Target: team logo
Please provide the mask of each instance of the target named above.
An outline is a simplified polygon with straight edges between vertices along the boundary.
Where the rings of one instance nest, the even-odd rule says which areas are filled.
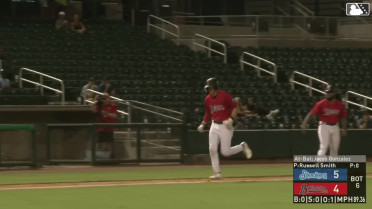
[[[341,110],[331,109],[326,108],[325,110],[324,108],[324,115],[339,115],[340,111]]]
[[[217,111],[224,110],[225,109],[223,105],[210,105],[210,109],[212,113]]]
[[[314,193],[323,193],[327,194],[328,192],[327,188],[324,186],[315,186],[311,185],[309,186],[305,184],[303,184],[302,186],[301,184],[301,189],[300,194],[303,195]]]
[[[347,3],[346,6],[346,15],[349,16],[369,16],[370,14],[370,4],[368,3]]]
[[[304,169],[300,175],[299,174],[299,178],[300,180],[317,179],[327,179],[327,173],[319,173],[317,172],[311,173],[305,170]]]

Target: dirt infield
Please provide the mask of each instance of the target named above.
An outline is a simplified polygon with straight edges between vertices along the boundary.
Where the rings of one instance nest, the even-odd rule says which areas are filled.
[[[253,182],[276,181],[288,181],[292,180],[292,176],[285,176],[281,177],[264,177],[242,178],[225,178],[217,180],[203,179],[183,179],[161,180],[152,180],[130,181],[117,181],[95,182],[87,182],[65,183],[57,183],[35,184],[31,184],[9,185],[4,185],[0,186],[0,191],[9,190],[17,190],[40,189],[49,189],[72,188],[97,187],[121,186],[144,185],[154,185],[177,184],[188,184],[205,183],[209,183],[209,182],[213,183],[234,182]]]

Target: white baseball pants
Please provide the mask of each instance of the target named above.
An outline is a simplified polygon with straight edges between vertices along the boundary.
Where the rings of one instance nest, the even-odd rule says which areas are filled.
[[[219,161],[218,148],[219,143],[220,145],[221,154],[225,156],[229,156],[243,151],[243,146],[241,145],[237,145],[233,147],[230,147],[234,129],[233,128],[229,129],[226,125],[222,124],[220,124],[212,123],[209,133],[209,149],[211,160],[213,170],[216,174],[221,172]]]
[[[318,127],[318,135],[320,143],[320,146],[317,154],[318,156],[322,156],[326,155],[329,147],[330,150],[330,155],[333,156],[338,155],[338,152],[340,144],[340,129],[338,125],[332,125],[334,126],[324,124],[320,124]]]

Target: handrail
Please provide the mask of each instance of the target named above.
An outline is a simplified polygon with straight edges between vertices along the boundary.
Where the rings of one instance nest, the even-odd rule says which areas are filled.
[[[289,18],[290,14],[284,11],[281,7],[277,6],[275,6],[276,9],[280,11],[280,12],[286,16],[288,16]]]
[[[153,111],[143,108],[137,106],[131,105],[131,107],[142,110],[147,112],[152,113],[156,115],[162,116],[170,119],[176,120],[181,122],[184,120],[177,118],[173,117],[160,113]]]
[[[291,74],[290,82],[292,90],[294,90],[294,88],[295,84],[300,85],[308,89],[309,89],[309,96],[312,96],[312,90],[320,93],[325,94],[325,92],[321,90],[317,89],[312,86],[312,81],[316,81],[323,84],[328,85],[329,85],[328,83],[324,81],[308,75],[297,71],[293,71],[292,76]],[[298,81],[295,81],[295,76],[296,74],[309,79],[309,81],[308,85],[305,84]]]
[[[123,115],[129,115],[129,114],[123,111],[119,110],[117,110],[117,112]],[[96,103],[94,102],[89,100],[85,100],[85,102],[92,104]]]
[[[43,73],[26,68],[20,68],[19,73],[19,87],[22,88],[23,88],[23,82],[26,82],[31,83],[37,86],[41,87],[40,90],[41,95],[45,94],[44,93],[44,88],[51,90],[57,93],[61,94],[61,104],[64,105],[65,103],[65,89],[64,84],[62,80],[48,75]],[[60,83],[61,85],[61,90],[56,89],[45,85],[43,83],[43,77],[47,77],[48,78],[56,81]],[[30,72],[34,74],[40,75],[39,80],[40,78],[40,83],[23,78],[23,72],[25,71]]]
[[[314,16],[314,12],[309,9],[301,3],[296,0],[293,0],[291,1],[295,3],[295,6],[297,6],[309,13],[311,16]]]
[[[104,95],[104,93],[100,92],[90,89],[86,89],[86,91],[90,91],[90,92],[100,95]],[[110,98],[116,100],[114,101],[122,102],[126,102],[124,100],[117,97],[111,96],[110,97]]]
[[[150,33],[150,28],[152,27],[157,29],[161,31],[162,31],[162,39],[166,38],[165,37],[165,33],[167,33],[171,35],[176,37],[177,39],[177,45],[181,44],[180,43],[180,33],[179,26],[168,21],[153,15],[149,15],[147,19],[147,32]],[[170,31],[165,29],[165,24],[169,25],[175,28],[176,32],[174,33]],[[152,18],[161,22],[161,27],[160,27],[156,25],[151,23],[151,20]]]
[[[261,76],[261,71],[265,72],[273,76],[275,84],[277,81],[277,68],[276,64],[270,61],[252,54],[247,52],[243,52],[240,57],[240,66],[242,71],[244,71],[244,65],[247,65],[252,67],[256,69],[259,77]],[[257,64],[252,64],[248,62],[244,61],[244,55],[246,55],[254,58],[257,59]],[[273,72],[270,71],[261,67],[261,61],[262,61],[272,66],[273,68]]]
[[[181,112],[176,111],[169,109],[157,106],[145,103],[134,100],[124,100],[117,97],[111,96],[110,97],[110,98],[116,100],[114,101],[122,102],[126,104],[129,104],[127,103],[132,102],[147,106],[159,109],[166,111],[171,112],[182,115],[184,114]],[[103,95],[105,94],[101,92],[100,92],[90,89],[86,89],[86,90],[96,94]]]
[[[303,17],[308,17],[308,15],[303,11],[294,5],[291,5],[291,7],[299,13],[303,15]]]
[[[184,113],[173,110],[170,109],[157,106],[146,103],[141,102],[134,100],[126,100],[128,101],[136,103],[147,106],[154,108],[160,109],[165,111],[172,112],[178,114],[183,115]]]
[[[136,103],[144,105],[151,107],[160,109],[166,111],[174,113],[181,115],[183,115],[183,113],[181,112],[179,112],[165,108],[160,107],[133,100],[124,100],[117,97],[111,96],[110,97],[110,98],[122,104],[128,105],[128,113],[122,111],[122,114],[125,114],[131,116],[131,108],[135,108],[138,109],[161,116],[175,120],[182,122],[184,120],[176,118],[157,112],[153,111],[140,107],[134,105],[131,103]],[[86,90],[99,95],[103,95],[105,94],[91,89],[88,89]],[[128,122],[129,124],[131,120],[129,116],[128,118]],[[88,100],[85,100],[85,102],[94,103]]]
[[[367,106],[367,100],[368,100],[372,101],[372,97],[367,97],[369,96],[364,95],[351,91],[347,91],[345,94],[345,99],[346,105],[345,103],[346,108],[348,108],[348,104],[350,104],[364,108],[372,111],[372,108]],[[353,102],[349,100],[349,94],[357,96],[360,98],[363,98],[363,105]]]
[[[195,34],[193,37],[193,43],[194,47],[197,46],[208,50],[208,57],[211,57],[211,53],[212,51],[222,56],[223,56],[224,62],[225,63],[227,63],[227,49],[225,44],[223,43],[210,38],[202,35],[200,34]],[[222,46],[223,48],[223,52],[220,52],[211,48],[211,42],[213,42],[217,44]],[[207,42],[207,46],[200,44],[196,42],[196,38],[198,38],[205,39]]]

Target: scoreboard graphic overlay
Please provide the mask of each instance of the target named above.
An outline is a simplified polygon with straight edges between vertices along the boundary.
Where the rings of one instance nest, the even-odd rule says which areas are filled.
[[[293,162],[293,203],[366,203],[366,155],[343,155],[335,156],[295,155]]]

